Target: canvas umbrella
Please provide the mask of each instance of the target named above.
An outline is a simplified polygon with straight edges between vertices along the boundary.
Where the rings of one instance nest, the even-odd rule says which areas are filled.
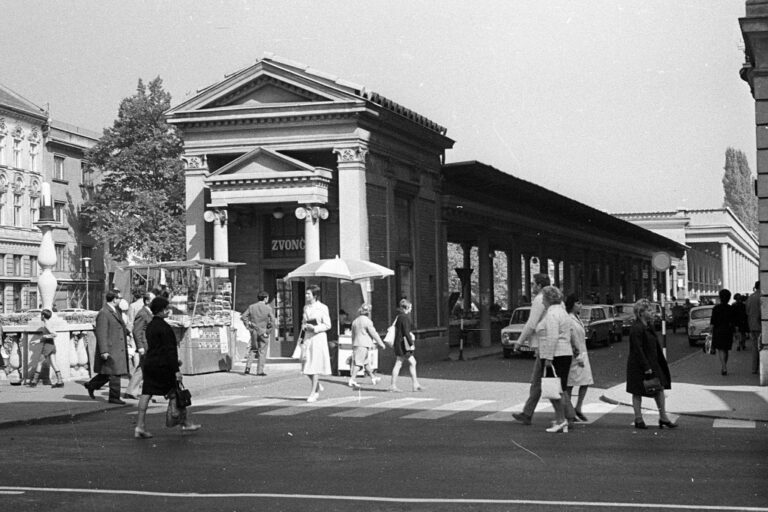
[[[394,275],[394,271],[386,267],[369,261],[356,259],[340,258],[338,257],[331,259],[325,259],[303,264],[285,276],[284,280],[288,281],[316,277],[324,277],[333,278],[350,281],[357,281],[370,278],[382,278]]]

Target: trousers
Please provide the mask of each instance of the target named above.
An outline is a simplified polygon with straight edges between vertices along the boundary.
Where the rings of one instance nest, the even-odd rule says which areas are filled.
[[[541,381],[543,373],[543,365],[540,358],[537,353],[531,376],[531,382],[528,399],[527,399],[523,409],[523,413],[527,418],[532,418],[541,396]],[[565,416],[571,422],[575,417],[575,410],[570,400],[564,399],[564,404]],[[566,373],[566,382],[567,380],[567,371]]]
[[[88,383],[89,387],[94,390],[100,389],[105,384],[109,381],[109,399],[120,399],[121,379],[120,375],[97,374]]]
[[[257,374],[264,373],[264,369],[266,354],[266,348],[268,339],[256,333],[256,331],[251,331],[251,343],[248,354],[248,358],[246,362],[246,371],[250,373],[251,364],[255,356],[257,359]]]

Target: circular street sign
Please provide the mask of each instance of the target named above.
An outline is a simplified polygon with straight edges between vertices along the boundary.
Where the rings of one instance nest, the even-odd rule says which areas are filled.
[[[669,254],[665,252],[655,252],[652,257],[652,265],[655,270],[661,272],[666,271],[671,265],[671,258]]]

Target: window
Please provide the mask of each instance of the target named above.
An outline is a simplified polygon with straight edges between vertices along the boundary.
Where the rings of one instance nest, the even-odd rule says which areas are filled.
[[[40,197],[32,197],[30,200],[30,222],[33,223],[39,221],[39,209]]]
[[[88,167],[88,163],[82,160],[80,164],[81,168],[81,184],[85,186],[92,186],[92,173]]]
[[[6,254],[0,254],[0,275],[6,275],[5,258]]]
[[[63,223],[64,215],[66,204],[62,202],[54,202],[54,218],[56,222]]]
[[[67,253],[65,245],[56,244],[55,246],[57,261],[54,270],[57,271],[67,271]]]
[[[36,256],[31,256],[30,259],[30,274],[33,278],[34,277],[38,276],[39,272],[38,260]]]
[[[64,166],[64,157],[58,156],[54,156],[54,174],[53,178],[56,180],[65,181]]]
[[[23,196],[20,194],[14,194],[13,205],[13,225],[17,227],[22,227],[22,200]]]
[[[13,258],[13,275],[16,276],[21,276],[23,272],[22,271],[23,266],[22,256],[20,255],[14,255]]]
[[[21,168],[21,140],[17,139],[14,139],[13,146],[13,165],[17,168]]]
[[[38,145],[34,143],[30,143],[30,170],[35,171],[37,171],[37,151]]]

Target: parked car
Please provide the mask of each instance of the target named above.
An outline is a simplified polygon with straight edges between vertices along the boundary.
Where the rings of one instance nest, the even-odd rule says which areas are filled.
[[[528,342],[518,346],[517,341],[530,315],[531,306],[517,308],[513,311],[508,325],[501,330],[501,340],[504,358],[509,358],[515,355],[526,355],[532,357],[536,354]]]
[[[634,304],[630,303],[621,303],[619,304],[615,304],[614,307],[616,309],[618,316],[622,321],[622,330],[623,334],[628,334],[631,326],[634,322],[635,319],[633,310]]]
[[[703,341],[711,330],[710,327],[710,322],[714,306],[710,305],[692,307],[689,313],[688,330],[688,338],[690,346],[696,346],[699,341]]]
[[[595,346],[600,343],[609,345],[611,341],[611,333],[614,328],[614,319],[608,318],[604,306],[596,305],[583,305],[580,313],[580,317],[585,328],[587,345]]]
[[[614,305],[602,305],[605,310],[607,318],[614,322],[610,331],[610,342],[622,342],[623,326],[623,321]]]
[[[662,310],[661,304],[654,302],[650,302],[652,310],[652,317],[653,325],[655,330],[661,330],[662,326],[662,321],[664,318],[664,314]]]

